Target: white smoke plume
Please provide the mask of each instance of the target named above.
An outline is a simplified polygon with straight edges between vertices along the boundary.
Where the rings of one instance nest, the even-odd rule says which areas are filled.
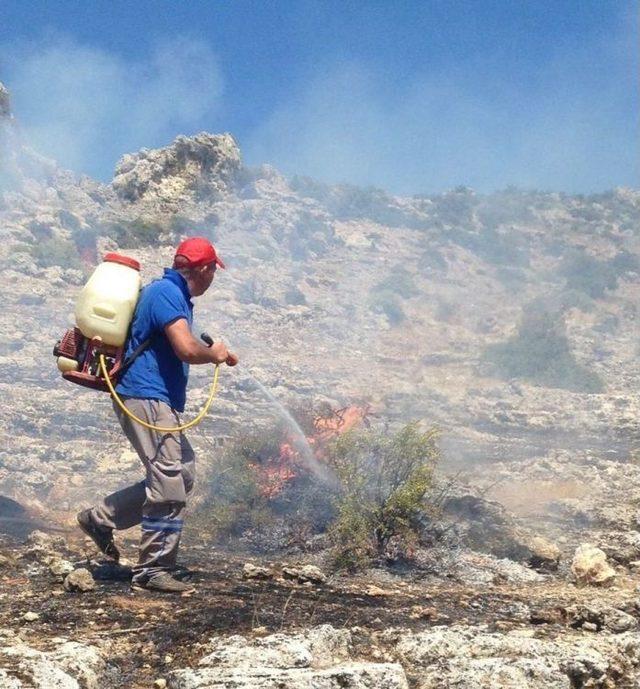
[[[223,90],[223,80],[217,59],[210,47],[201,42],[179,37],[164,41],[145,60],[131,61],[99,47],[83,45],[62,36],[51,36],[43,41],[22,44],[17,47],[0,46],[2,77],[12,94],[14,112],[22,124],[26,138],[39,152],[57,160],[62,166],[103,179],[109,179],[115,162],[123,154],[144,147],[164,146],[179,133],[192,133],[205,127],[219,107]]]
[[[462,64],[435,65],[427,71],[398,74],[379,65],[327,61],[305,85],[279,106],[244,146],[248,158],[273,162],[287,173],[300,173],[326,181],[373,185],[398,193],[438,192],[464,184],[484,193],[511,186],[573,192],[600,191],[614,186],[637,185],[640,170],[636,148],[638,101],[638,50],[636,22],[630,13],[621,17],[617,33],[593,37],[584,45],[567,42],[549,54],[539,54],[539,64],[507,65],[501,62],[499,46],[481,62],[470,57]]]

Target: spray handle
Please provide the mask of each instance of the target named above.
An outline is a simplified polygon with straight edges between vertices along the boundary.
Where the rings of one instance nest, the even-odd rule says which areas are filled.
[[[214,341],[208,333],[205,332],[201,333],[200,338],[209,348],[214,344]]]

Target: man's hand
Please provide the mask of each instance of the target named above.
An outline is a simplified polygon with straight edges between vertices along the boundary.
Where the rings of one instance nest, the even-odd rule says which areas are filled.
[[[221,342],[216,342],[209,348],[212,356],[213,357],[212,362],[216,364],[220,364],[224,363],[229,355],[229,353],[225,345]]]

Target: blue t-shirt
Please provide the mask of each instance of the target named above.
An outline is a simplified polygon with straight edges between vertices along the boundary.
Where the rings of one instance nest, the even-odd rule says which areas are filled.
[[[176,355],[164,332],[164,327],[177,319],[185,318],[191,327],[193,319],[193,306],[186,281],[183,276],[173,269],[165,269],[163,278],[154,281],[142,289],[133,317],[130,334],[125,353],[125,359],[134,351],[136,347],[150,337],[152,338],[149,346],[134,361],[124,373],[116,388],[118,394],[128,397],[159,400],[167,403],[172,408],[180,412],[184,411],[189,368],[188,364],[182,362]]]

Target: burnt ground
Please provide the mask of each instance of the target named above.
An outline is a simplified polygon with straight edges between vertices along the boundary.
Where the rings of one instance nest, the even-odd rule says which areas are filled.
[[[185,543],[182,562],[194,571],[195,594],[178,597],[151,592],[131,592],[126,570],[116,568],[108,561],[94,560],[95,552],[84,551],[88,544],[73,531],[64,534],[66,553],[59,553],[76,566],[90,566],[97,580],[97,589],[86,593],[68,593],[40,558],[13,537],[3,537],[0,552],[6,559],[0,566],[0,628],[11,629],[33,647],[48,650],[56,637],[106,647],[109,660],[121,670],[122,685],[135,689],[148,687],[169,669],[193,666],[205,651],[203,646],[210,637],[235,634],[260,635],[281,631],[290,632],[326,623],[338,628],[358,628],[367,633],[398,627],[420,630],[434,625],[485,624],[497,632],[527,626],[538,636],[553,634],[577,624],[571,608],[607,604],[624,610],[640,620],[640,609],[636,604],[639,575],[619,577],[615,586],[607,589],[587,587],[578,588],[559,575],[551,575],[542,582],[512,584],[495,578],[493,583],[465,584],[450,573],[428,576],[413,570],[394,575],[384,570],[371,570],[365,573],[334,575],[323,585],[301,584],[281,577],[282,567],[293,563],[284,560],[268,561],[213,547],[204,543]],[[248,561],[269,567],[274,576],[267,580],[244,579],[243,566]],[[28,610],[40,614],[38,619],[29,623],[22,618]],[[135,540],[125,543],[126,555],[135,553]],[[366,658],[368,647],[364,637],[359,653]]]

